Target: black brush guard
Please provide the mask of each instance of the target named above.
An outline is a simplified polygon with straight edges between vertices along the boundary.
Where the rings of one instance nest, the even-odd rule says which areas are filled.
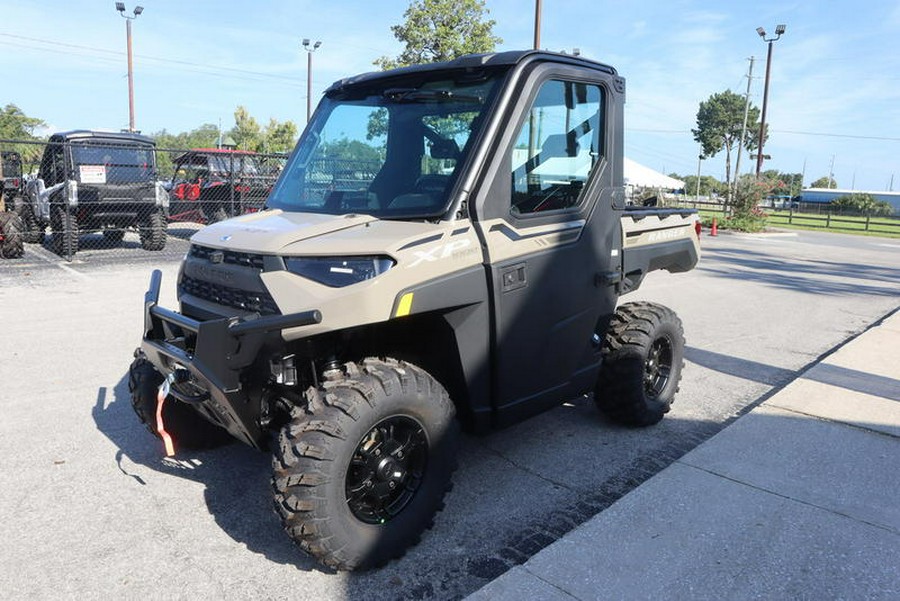
[[[214,416],[216,422],[240,440],[259,449],[263,443],[264,433],[259,422],[261,407],[252,401],[241,380],[241,371],[253,364],[266,342],[285,329],[321,323],[322,315],[317,309],[289,315],[236,317],[199,321],[158,305],[162,273],[154,269],[145,298],[144,333],[141,349],[157,370],[172,383],[169,394],[179,401],[197,406],[205,417]],[[194,392],[185,393],[188,388]]]

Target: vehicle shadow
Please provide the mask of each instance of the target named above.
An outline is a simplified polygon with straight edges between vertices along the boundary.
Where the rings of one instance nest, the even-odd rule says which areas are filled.
[[[116,461],[121,472],[142,486],[147,484],[140,474],[145,469],[196,482],[204,486],[204,497],[208,511],[224,532],[237,542],[275,562],[296,566],[299,570],[331,572],[304,554],[285,534],[273,510],[270,483],[270,455],[236,443],[205,451],[177,450],[174,458],[165,458],[162,443],[150,434],[138,420],[131,407],[128,378],[126,373],[112,390],[101,386],[91,413],[96,426],[117,448]]]
[[[900,279],[900,269],[862,264],[839,263],[790,257],[776,258],[764,253],[724,247],[705,251],[704,261],[696,268],[723,278],[761,284],[769,287],[820,295],[844,296],[853,295],[893,296],[898,294],[897,283]]]
[[[531,556],[604,509],[721,429],[721,424],[666,419],[656,429],[634,430],[613,424],[597,411],[591,397],[582,397],[529,421],[486,435],[467,435],[463,437],[455,480],[456,488],[446,497],[446,507],[436,518],[435,524],[405,556],[375,571],[336,574],[306,555],[285,535],[271,506],[270,455],[236,443],[206,451],[178,451],[173,459],[165,459],[162,444],[140,424],[132,411],[126,373],[112,389],[100,387],[91,415],[99,431],[117,447],[116,460],[122,475],[146,487],[147,470],[201,484],[206,508],[216,523],[232,540],[276,563],[296,567],[299,571],[339,576],[347,598],[388,599],[430,599],[455,598],[469,594]],[[610,461],[609,469],[593,464],[623,455],[622,448],[642,447],[642,452],[626,462]],[[521,500],[523,478],[538,488],[540,501],[531,503]],[[547,475],[560,465],[571,466],[557,481]],[[535,465],[534,453],[538,447],[549,463]],[[585,446],[593,448],[594,461],[584,462]],[[498,482],[496,472],[505,474]]]

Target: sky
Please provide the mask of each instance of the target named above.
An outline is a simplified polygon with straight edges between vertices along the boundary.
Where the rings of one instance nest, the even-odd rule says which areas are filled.
[[[761,108],[767,47],[755,30],[761,26],[772,35],[777,24],[786,24],[786,32],[773,46],[767,116],[770,132],[765,169],[804,174],[804,185],[832,173],[840,188],[863,190],[900,189],[900,0],[769,0],[716,2],[696,0],[542,0],[541,48],[570,51],[577,47],[583,56],[612,65],[627,79],[625,155],[664,174],[725,176],[725,152],[699,162],[700,147],[691,134],[700,102],[728,89],[744,95],[750,56],[755,58],[749,99]],[[307,55],[300,43],[304,37],[323,42],[313,56],[313,104],[334,80],[373,69],[377,57],[398,55],[402,47],[389,28],[402,22],[407,0],[292,0],[216,1],[140,0],[145,10],[133,23],[134,81],[136,127],[146,133],[188,131],[208,122],[232,128],[234,108],[243,104],[262,125],[272,118],[306,124]],[[112,0],[0,0],[0,71],[3,75],[0,105],[15,104],[29,116],[45,120],[49,132],[80,128],[117,130],[128,126],[126,27]],[[534,44],[534,1],[486,0],[495,34],[503,39],[497,50],[528,49]],[[743,154],[741,172],[750,172],[756,164]],[[137,3],[127,1],[128,15]]]

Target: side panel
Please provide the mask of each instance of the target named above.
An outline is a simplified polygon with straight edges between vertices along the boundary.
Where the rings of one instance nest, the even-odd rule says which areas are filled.
[[[405,314],[410,320],[426,314],[437,314],[447,324],[452,332],[454,348],[437,348],[431,343],[425,354],[434,358],[430,371],[448,388],[452,388],[457,375],[461,377],[463,386],[450,392],[453,399],[476,429],[483,430],[490,425],[492,410],[490,399],[490,306],[488,302],[487,276],[482,265],[410,288],[398,294],[392,315]],[[455,368],[460,374],[452,373]]]

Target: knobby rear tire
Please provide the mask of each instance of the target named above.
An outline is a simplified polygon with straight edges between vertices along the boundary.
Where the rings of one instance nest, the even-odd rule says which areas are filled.
[[[15,210],[21,219],[24,227],[23,228],[22,236],[25,243],[32,244],[38,244],[44,241],[44,227],[40,225],[31,206],[21,197],[16,197],[14,201]]]
[[[53,249],[56,254],[62,257],[73,257],[78,250],[80,233],[76,217],[70,210],[64,207],[55,207],[51,227],[53,233],[52,242]]]
[[[0,242],[0,257],[7,259],[18,258],[24,255],[24,244],[23,233],[24,227],[20,218],[15,212],[7,212],[0,213]]]
[[[664,306],[648,302],[634,302],[620,305],[612,319],[601,350],[603,361],[595,393],[595,401],[599,409],[615,421],[630,426],[644,427],[658,423],[669,410],[679,386],[682,371],[685,344],[682,323],[673,311]]]
[[[165,213],[163,210],[154,209],[145,221],[139,225],[139,233],[141,245],[144,250],[151,251],[160,251],[164,249],[167,241],[167,221]]]

